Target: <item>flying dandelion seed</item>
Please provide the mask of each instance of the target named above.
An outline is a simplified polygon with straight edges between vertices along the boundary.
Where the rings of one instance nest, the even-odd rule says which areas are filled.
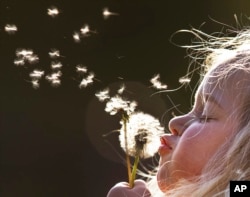
[[[35,64],[35,63],[39,62],[39,57],[35,54],[31,55],[27,55],[25,58],[26,61],[31,64]]]
[[[161,126],[159,120],[154,117],[148,114],[141,112],[135,112],[137,113],[133,113],[129,116],[129,120],[126,125],[127,129],[127,146],[128,154],[131,156],[135,157],[139,149],[140,155],[138,155],[142,158],[147,158],[152,157],[157,153],[160,142],[159,138],[163,133],[164,135],[164,128]],[[126,151],[125,142],[124,122],[122,120],[121,125],[120,134],[119,136],[120,144],[123,150]]]
[[[167,89],[167,85],[162,83],[160,80],[160,75],[159,74],[155,75],[151,80],[150,78],[150,81],[153,85],[154,88],[159,89]]]
[[[129,115],[134,112],[137,106],[137,102],[133,101],[130,101],[126,100],[120,96],[118,95],[115,96],[110,98],[106,104],[105,111],[111,115],[114,115],[121,111],[127,113],[125,114]]]
[[[51,86],[56,88],[57,87],[61,85],[61,81],[58,77],[58,79],[48,80]]]
[[[87,73],[87,67],[82,65],[77,65],[76,68],[76,72],[82,74]]]
[[[104,18],[104,19],[108,19],[110,16],[119,15],[118,13],[110,12],[108,8],[104,8],[102,14]]]
[[[119,93],[117,94],[122,94],[123,93],[125,89],[125,85],[123,83],[120,88],[119,88],[117,92]]]
[[[52,17],[56,17],[60,12],[59,12],[58,8],[57,8],[53,6],[51,6],[51,7],[47,9],[47,14]]]
[[[95,77],[94,73],[90,73],[85,79],[84,77],[80,83],[79,88],[85,88],[89,85],[93,83],[94,75]]]
[[[60,77],[62,76],[62,72],[60,71],[56,71],[58,72],[54,72],[50,74],[45,77],[51,84],[53,87],[58,87],[61,83]]]
[[[183,84],[187,84],[190,83],[191,80],[192,79],[183,77],[179,79],[179,83]]]
[[[8,34],[12,34],[16,33],[18,29],[16,25],[12,24],[7,24],[4,29],[5,29],[5,30]]]
[[[62,72],[60,71],[52,73],[51,74],[46,76],[46,80],[47,78],[50,82],[50,79],[52,81],[53,80],[57,80],[60,76],[61,78]]]
[[[80,29],[81,34],[86,34],[90,32],[89,26],[87,25],[86,25]]]
[[[32,85],[32,86],[34,89],[38,89],[40,87],[39,80],[35,79],[31,81]]]
[[[73,33],[73,38],[76,43],[77,43],[81,42],[81,38],[87,37],[91,35],[91,33],[97,33],[96,31],[90,30],[89,25],[85,24],[87,25],[84,25],[81,29],[80,27],[80,32],[77,32],[79,31]]]
[[[59,57],[60,57],[60,51],[56,49],[50,49],[52,50],[48,53],[50,57],[50,58],[55,59]]]
[[[36,69],[32,71],[29,75],[32,79],[36,80],[41,79],[44,74],[44,71]]]
[[[76,32],[74,32],[73,37],[74,41],[78,43],[81,41],[80,37],[80,33]]]
[[[57,86],[61,85],[61,80],[60,79],[56,79],[50,80],[48,79],[52,87],[59,87]]]
[[[23,58],[33,55],[34,51],[33,53],[33,50],[29,49],[17,49],[16,52],[16,56],[21,57],[25,57]]]
[[[60,69],[61,69],[63,65],[62,64],[61,62],[51,62],[51,67],[53,70]]]
[[[25,61],[24,58],[18,58],[14,60],[14,64],[18,66],[22,66],[25,65]]]
[[[87,25],[87,24],[83,26],[80,30],[80,36],[85,37],[91,36],[89,35],[92,33],[98,33],[96,31],[90,30],[89,25]]]
[[[101,103],[102,102],[106,100],[110,99],[109,90],[107,87],[106,89],[105,89],[101,91],[96,93],[95,95],[98,99]]]
[[[51,83],[52,87],[59,87],[57,86],[61,85],[61,80],[59,79],[54,79],[56,80],[52,80]]]

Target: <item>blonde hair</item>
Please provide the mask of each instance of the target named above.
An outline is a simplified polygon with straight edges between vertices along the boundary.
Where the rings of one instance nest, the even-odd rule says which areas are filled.
[[[227,34],[209,35],[197,29],[181,31],[182,32],[188,32],[196,36],[192,45],[188,46],[184,46],[192,59],[191,63],[194,63],[199,65],[202,71],[202,80],[205,74],[209,77],[209,72],[217,68],[216,72],[218,81],[225,83],[230,75],[232,76],[239,71],[249,77],[243,77],[244,79],[241,83],[242,98],[241,106],[236,110],[240,110],[241,116],[238,118],[240,122],[240,128],[238,128],[238,132],[225,141],[204,168],[200,176],[194,177],[192,181],[180,180],[175,188],[164,193],[165,196],[177,197],[190,196],[196,197],[225,196],[229,196],[229,186],[230,180],[250,180],[250,28],[244,26],[240,31],[232,30],[226,32],[234,35],[230,36]],[[156,191],[152,190],[152,196],[158,196]],[[149,186],[155,187],[151,182]],[[189,74],[191,73],[189,69]]]

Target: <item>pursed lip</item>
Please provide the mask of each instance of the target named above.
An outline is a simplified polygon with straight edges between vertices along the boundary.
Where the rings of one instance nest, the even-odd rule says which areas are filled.
[[[172,149],[172,148],[168,140],[167,141],[167,136],[161,136],[160,139],[161,145],[159,146],[158,153],[161,155],[169,153]]]

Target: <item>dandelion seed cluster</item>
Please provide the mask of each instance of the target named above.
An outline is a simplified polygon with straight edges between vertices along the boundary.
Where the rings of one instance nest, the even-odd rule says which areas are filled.
[[[114,115],[120,112],[124,113],[129,116],[130,114],[134,112],[137,106],[137,102],[135,101],[130,101],[126,99],[121,96],[125,89],[125,85],[123,85],[117,90],[117,94],[115,94],[112,98],[109,94],[109,89],[107,88],[102,91],[98,92],[95,94],[96,96],[101,102],[106,101],[106,104],[105,111],[111,115]]]
[[[34,64],[39,62],[39,58],[37,54],[34,53],[32,49],[17,49],[16,52],[16,59],[14,60],[14,64],[19,65],[30,64]]]
[[[61,83],[61,77],[63,74],[62,69],[63,65],[64,64],[57,59],[61,57],[59,49],[52,49],[48,53],[49,57],[53,60],[50,65],[51,72],[45,75],[45,71],[41,69],[41,65],[37,68],[33,69],[29,74],[31,84],[34,89],[40,88],[40,81],[44,78],[50,83],[52,87],[58,87]],[[34,53],[32,49],[21,48],[16,50],[16,57],[14,60],[14,64],[17,66],[24,66],[26,69],[29,64],[36,64],[40,61],[38,55]],[[76,67],[76,73],[81,76],[78,87],[81,88],[85,88],[94,82],[95,76],[95,72],[88,72],[87,67],[82,67],[78,65]],[[97,33],[97,31],[90,28],[88,24],[84,24],[79,30],[73,33],[73,40],[77,43],[81,41],[81,39],[85,38]],[[57,17],[63,12],[53,5],[51,5],[47,10],[47,15],[53,18]],[[14,34],[19,30],[15,24],[6,24],[4,28],[5,32],[9,34]],[[104,8],[102,14],[104,19],[106,19],[113,15],[118,15],[118,13],[112,12],[107,8]]]
[[[152,115],[141,112],[135,112],[130,115],[126,126],[127,132],[127,142],[128,154],[131,156],[135,157],[138,152],[138,148],[139,150],[141,159],[142,158],[148,158],[154,156],[157,151],[160,144],[159,136],[161,136],[164,132],[164,128],[161,126],[159,121],[154,117]],[[124,122],[121,122],[120,134],[119,136],[120,144],[123,150],[126,151],[126,146],[125,137],[124,126],[125,128]]]
[[[58,49],[51,49],[48,53],[49,56],[51,60],[50,66],[51,72],[45,75],[45,71],[40,68],[36,68],[28,74],[31,79],[30,83],[31,81],[32,87],[37,90],[40,86],[40,82],[44,75],[46,80],[50,83],[52,87],[57,87],[61,85],[62,68],[63,66],[62,62],[58,59],[61,57],[60,52]],[[36,65],[39,63],[39,59],[38,55],[34,53],[35,52],[31,49],[27,49],[21,48],[16,50],[16,60],[15,58],[14,63],[16,66],[20,66],[27,67],[32,64],[32,65]],[[90,71],[89,72],[87,67],[80,64],[76,66],[75,65],[76,71],[76,72],[81,78],[79,84],[79,88],[85,88],[94,82],[95,76],[94,72]]]
[[[93,30],[91,30],[88,24],[85,24],[79,31],[75,31],[73,34],[73,40],[77,43],[79,43],[83,38],[91,36],[93,34],[97,34],[97,31]]]
[[[40,82],[44,76],[46,80],[50,83],[52,87],[58,87],[61,83],[61,77],[63,74],[62,70],[63,64],[62,62],[58,60],[61,56],[62,57],[59,50],[53,48],[47,53],[52,61],[50,65],[51,71],[49,74],[45,74],[45,71],[41,69],[41,65],[33,70],[29,75],[31,79],[32,86],[36,89],[40,87]],[[116,114],[118,111],[123,109],[129,113],[133,112],[136,106],[136,102],[130,102],[125,99],[118,96],[109,98],[105,97],[106,100],[107,98],[111,99],[107,102],[106,111],[112,114]],[[32,49],[21,48],[16,50],[16,57],[13,63],[18,66],[26,66],[30,64],[36,64],[39,62],[39,58],[37,54],[36,55]],[[76,66],[76,71],[82,78],[80,79],[78,87],[81,88],[85,88],[94,82],[95,76],[95,72],[88,72],[87,67]],[[86,22],[78,31],[74,31],[73,36],[73,40],[77,43],[81,42],[81,40],[93,35],[93,34],[97,34],[97,31],[92,29]],[[160,74],[154,76],[150,81],[155,89],[165,89],[168,87],[164,83],[160,82]],[[47,10],[47,14],[53,18],[58,16],[63,12],[55,6],[51,5]],[[113,12],[108,7],[104,7],[102,11],[102,15],[104,19],[108,19],[112,16],[119,16],[119,13]],[[19,30],[15,24],[5,24],[5,31],[9,34],[14,34]],[[124,88],[121,88],[118,93],[118,95],[123,92]]]
[[[44,71],[37,69],[36,69],[32,71],[29,76],[30,76],[32,85],[34,89],[36,89],[40,87],[40,83],[39,82],[43,75],[44,75]]]
[[[126,100],[118,95],[115,96],[110,98],[110,99],[106,104],[105,111],[109,113],[111,114],[109,115],[114,115],[118,113],[120,111],[126,113],[128,115],[129,115],[134,112],[135,109],[137,105],[138,104],[134,101],[132,101]]]

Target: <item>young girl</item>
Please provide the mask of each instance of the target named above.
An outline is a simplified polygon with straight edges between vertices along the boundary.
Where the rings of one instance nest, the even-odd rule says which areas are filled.
[[[107,197],[120,197],[125,196],[129,197],[142,196],[189,196],[200,197],[223,196],[229,196],[229,188],[230,180],[250,180],[250,30],[246,28],[240,31],[231,32],[235,36],[222,36],[218,37],[206,34],[196,29],[189,31],[197,38],[192,46],[186,47],[192,52],[191,55],[196,61],[202,59],[201,65],[204,75],[195,95],[195,101],[191,111],[185,115],[174,117],[169,123],[169,128],[170,134],[165,134],[160,138],[161,144],[159,148],[160,161],[156,176],[152,180],[147,183],[141,180],[136,180],[134,188],[129,188],[127,183],[117,183],[108,193]]]

